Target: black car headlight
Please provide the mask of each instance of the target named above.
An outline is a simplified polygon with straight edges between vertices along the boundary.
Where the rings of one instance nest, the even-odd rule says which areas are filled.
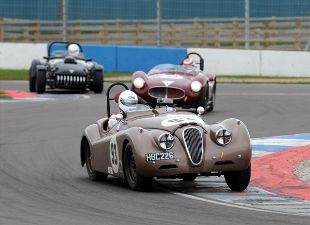
[[[159,144],[160,147],[164,150],[168,150],[172,148],[174,144],[174,140],[173,136],[169,133],[164,133],[160,135],[158,140]]]
[[[92,68],[93,68],[95,64],[94,63],[89,61],[90,62],[86,62],[86,66],[87,70],[92,70]]]
[[[226,129],[224,128],[222,128],[218,130],[215,135],[215,141],[218,145],[222,146],[226,146],[227,145],[231,142],[232,138],[232,136],[230,132]]]
[[[50,60],[48,63],[48,65],[51,71],[54,71],[56,68],[57,64],[56,60]]]

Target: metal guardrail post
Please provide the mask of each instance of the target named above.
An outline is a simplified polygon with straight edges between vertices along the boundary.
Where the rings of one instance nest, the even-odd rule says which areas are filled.
[[[245,7],[245,49],[249,49],[250,45],[250,0],[246,0],[244,1]]]
[[[162,37],[161,22],[161,0],[157,0],[157,5],[156,3],[157,14],[156,12],[157,16],[157,46],[159,47],[163,46],[162,45],[161,41],[162,43],[161,37],[162,39],[161,35]]]
[[[304,51],[310,51],[310,39],[309,39],[305,47]]]
[[[62,12],[63,28],[63,41],[66,42],[67,42],[67,0],[62,0]]]

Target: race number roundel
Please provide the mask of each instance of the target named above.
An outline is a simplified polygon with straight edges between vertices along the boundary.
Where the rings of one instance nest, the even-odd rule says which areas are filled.
[[[193,122],[204,125],[204,123],[202,119],[198,117],[189,117],[185,115],[183,116],[181,115],[177,117],[172,117],[164,120],[161,122],[162,126],[166,127],[173,126],[184,123],[189,123]]]
[[[113,136],[110,141],[110,160],[112,167],[114,173],[118,173],[119,169],[120,162],[119,157],[118,149],[116,140],[116,136]]]

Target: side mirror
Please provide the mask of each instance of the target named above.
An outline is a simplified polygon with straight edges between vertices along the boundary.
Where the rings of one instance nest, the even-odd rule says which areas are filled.
[[[117,121],[121,121],[123,119],[123,115],[119,113],[117,114],[116,115],[116,119]]]
[[[198,116],[202,116],[200,115],[204,114],[205,110],[202,106],[199,106],[197,109]]]

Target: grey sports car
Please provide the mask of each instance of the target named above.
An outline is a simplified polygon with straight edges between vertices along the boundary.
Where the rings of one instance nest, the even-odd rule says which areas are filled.
[[[224,176],[229,188],[234,191],[242,191],[246,189],[250,181],[251,171],[251,145],[248,131],[244,123],[237,119],[231,118],[215,124],[208,125],[199,117],[203,112],[203,107],[198,108],[198,115],[190,112],[177,112],[175,108],[165,107],[153,109],[142,101],[145,104],[138,104],[124,115],[118,114],[118,122],[112,127],[107,127],[110,115],[110,99],[110,91],[114,86],[121,85],[127,89],[126,85],[118,83],[111,85],[107,91],[107,116],[90,125],[84,130],[81,141],[80,153],[82,166],[86,165],[89,177],[93,180],[106,179],[108,175],[119,177],[127,181],[129,187],[135,190],[145,190],[149,188],[154,177],[161,178],[180,178],[186,180],[193,180],[198,176]]]

